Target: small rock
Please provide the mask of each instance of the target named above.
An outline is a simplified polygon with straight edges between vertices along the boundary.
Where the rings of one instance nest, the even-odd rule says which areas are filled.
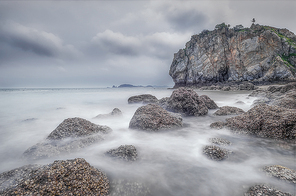
[[[221,116],[228,115],[237,115],[245,113],[242,109],[236,107],[224,106],[222,107],[220,107],[219,110],[216,111],[213,115]]]
[[[130,97],[128,100],[129,105],[130,104],[137,103],[149,104],[147,103],[158,103],[158,99],[154,96],[150,94],[141,94],[143,95],[138,95]]]
[[[229,153],[231,153],[227,150],[216,146],[210,145],[212,146],[205,146],[203,149],[203,153],[209,158],[213,160],[220,161],[221,161],[227,158]]]
[[[210,138],[210,140],[209,138],[210,142],[214,143],[212,144],[220,145],[224,146],[231,145],[231,142],[225,139],[219,138]]]
[[[105,154],[112,157],[118,158],[124,160],[128,162],[132,161],[136,161],[137,159],[137,153],[136,148],[132,145],[122,145],[116,149],[112,149],[106,152]]]
[[[225,127],[226,123],[221,121],[216,122],[212,123],[211,123],[210,127],[216,129],[221,129]]]
[[[267,173],[267,174],[282,180],[284,180],[288,182],[292,182],[292,183],[296,184],[296,171],[280,165],[274,165],[272,166],[267,166],[262,169]]]
[[[267,185],[256,185],[251,187],[250,187],[248,191],[243,195],[246,196],[292,196],[291,194],[283,192],[279,190],[272,188]]]
[[[120,109],[116,108],[115,108],[112,110],[113,111],[107,114],[100,114],[95,117],[96,118],[105,118],[118,116],[122,116],[122,113]]]

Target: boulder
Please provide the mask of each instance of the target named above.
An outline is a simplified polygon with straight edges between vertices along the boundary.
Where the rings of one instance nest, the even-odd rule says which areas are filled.
[[[249,82],[245,82],[239,85],[239,90],[250,90],[248,91],[253,90],[255,89],[255,85]]]
[[[206,95],[201,95],[200,97],[199,95],[199,100],[204,102],[208,109],[217,109],[218,107],[216,103]]]
[[[283,108],[276,106],[272,106],[264,104],[259,104],[254,107],[245,113],[241,115],[234,117],[226,119],[226,126],[233,130],[241,130],[249,134],[255,135],[259,137],[273,138],[278,139],[284,139],[295,140],[296,136],[296,115],[295,111],[288,109]]]
[[[80,149],[88,146],[99,141],[104,140],[104,135],[112,131],[111,128],[94,124],[84,119],[78,118],[70,118],[65,120],[53,131],[49,135],[45,140],[31,147],[24,152],[23,156],[29,158],[35,159],[53,157],[51,156],[56,156],[63,153],[69,153],[74,152]]]
[[[183,126],[182,119],[181,115],[172,113],[165,110],[161,107],[159,105],[153,104],[149,104],[145,106],[143,106],[138,108],[132,118],[129,124],[129,128],[134,129],[138,129],[152,131],[157,131],[163,129],[165,129],[178,128]]]
[[[158,103],[162,108],[167,109],[168,107],[168,103],[169,97],[163,97],[165,98],[161,98]]]
[[[122,116],[122,113],[120,109],[116,108],[115,108],[112,110],[113,111],[107,114],[100,114],[95,117],[96,118],[105,118]]]
[[[203,153],[209,158],[216,161],[221,161],[227,158],[230,153],[231,152],[223,148],[221,148],[217,146],[212,145],[208,145],[203,148]]]
[[[258,195],[267,196],[292,196],[291,194],[287,193],[281,191],[264,184],[262,185],[257,185],[250,187],[248,191],[243,195],[246,196],[260,196]]]
[[[111,157],[113,157],[129,162],[138,160],[137,159],[137,153],[136,148],[132,145],[122,145],[116,149],[112,149],[106,152],[105,154]]]
[[[285,108],[290,109],[296,109],[296,90],[294,89],[293,89],[289,91],[284,94],[283,95],[276,98],[272,101],[272,104],[275,105]]]
[[[130,104],[137,103],[149,104],[147,103],[158,103],[158,99],[154,96],[150,94],[141,94],[143,95],[138,95],[130,97],[128,100],[129,105]]]
[[[236,107],[224,106],[222,107],[220,107],[219,110],[218,110],[213,114],[218,116],[231,115],[237,115],[245,113],[242,109]]]
[[[225,127],[226,123],[221,121],[219,121],[217,122],[212,123],[211,122],[210,127],[216,129],[221,129]]]
[[[109,181],[106,175],[101,171],[93,167],[82,158],[77,158],[72,160],[63,160],[55,161],[51,164],[45,166],[32,171],[27,178],[22,179],[20,183],[15,187],[6,190],[0,195],[93,195],[104,196],[108,195],[109,191]]]
[[[269,175],[285,181],[287,182],[296,184],[296,171],[280,165],[273,165],[271,166],[267,166],[262,169]]]
[[[194,90],[182,87],[173,91],[173,92],[168,101],[168,110],[172,111],[173,112],[180,113],[186,116],[202,116],[207,114],[208,113],[208,109],[204,102],[200,100],[198,95]]]

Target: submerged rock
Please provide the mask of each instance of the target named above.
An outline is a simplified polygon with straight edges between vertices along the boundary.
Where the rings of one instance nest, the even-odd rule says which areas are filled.
[[[295,111],[287,109],[282,108],[277,106],[271,106],[264,104],[259,104],[254,107],[248,111],[244,114],[234,117],[226,119],[226,126],[233,130],[241,130],[249,134],[255,135],[261,137],[280,139],[285,139],[294,140],[296,137],[296,115]]]
[[[58,155],[62,153],[69,153],[74,152],[80,149],[99,141],[104,140],[104,135],[112,131],[111,128],[94,124],[84,119],[78,118],[70,118],[65,120],[52,132],[49,135],[45,140],[31,147],[25,151],[23,155],[27,157],[35,159],[42,158],[46,158]]]
[[[221,121],[219,121],[217,122],[212,123],[211,122],[210,127],[216,129],[221,129],[225,127],[226,123]]]
[[[168,101],[168,110],[172,111],[173,112],[180,113],[187,116],[202,116],[207,114],[208,112],[208,108],[202,100],[201,101],[198,95],[194,90],[182,87],[173,91],[173,92]]]
[[[0,195],[92,195],[103,196],[108,195],[109,191],[109,181],[106,175],[101,171],[93,167],[82,158],[77,158],[72,160],[66,160],[54,161],[54,163],[42,167],[30,172],[29,176],[22,179],[20,183],[15,187],[6,190]]]
[[[220,107],[219,110],[218,110],[213,114],[218,116],[231,115],[237,115],[245,113],[242,109],[236,107],[226,106],[222,106],[224,107]]]
[[[172,113],[165,110],[161,107],[159,105],[153,104],[149,104],[145,106],[143,106],[138,108],[132,118],[129,124],[129,128],[134,129],[138,129],[152,131],[157,131],[163,129],[165,129],[178,128],[183,126],[182,119],[181,115]]]
[[[117,180],[112,180],[110,184],[110,196],[150,196],[151,194],[151,192],[149,188],[144,184],[140,182],[124,179],[115,179]]]
[[[135,103],[141,103],[145,104],[152,103],[158,103],[158,99],[154,96],[150,94],[141,94],[143,95],[139,95],[133,96],[128,99],[128,103],[130,104]]]
[[[225,139],[221,138],[211,138],[209,139],[211,143],[218,145],[223,145],[224,146],[231,145],[231,142]]]
[[[120,109],[116,108],[115,108],[112,110],[113,111],[107,114],[100,114],[95,117],[96,118],[105,118],[118,116],[122,116],[122,113]]]
[[[208,145],[203,148],[203,153],[209,158],[213,160],[220,161],[221,161],[227,158],[230,152],[227,150],[226,149],[211,145],[211,146]]]
[[[135,161],[137,160],[137,153],[136,148],[132,145],[122,145],[116,149],[112,149],[108,151],[105,153],[106,155],[120,159],[121,159],[128,162]]]
[[[260,196],[258,195],[267,196],[292,196],[291,194],[283,192],[279,190],[272,188],[267,185],[257,185],[250,187],[248,191],[243,195],[246,196]]]
[[[280,165],[275,165],[271,166],[267,166],[262,169],[267,173],[267,174],[282,180],[286,180],[284,181],[289,182],[296,184],[296,171]]]

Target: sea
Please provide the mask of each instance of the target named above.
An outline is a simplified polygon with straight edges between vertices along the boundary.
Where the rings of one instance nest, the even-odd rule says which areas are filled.
[[[143,104],[128,104],[128,98],[135,95],[146,94],[152,94],[159,99],[171,96],[173,89],[166,88],[136,87],[134,88],[29,88],[0,89],[0,173],[29,164],[49,164],[56,160],[64,160],[78,158],[83,158],[89,163],[114,178],[122,178],[140,182],[149,188],[150,195],[175,196],[208,195],[231,196],[243,195],[249,187],[258,184],[268,184],[282,191],[295,194],[295,185],[268,176],[262,171],[263,166],[280,165],[296,170],[295,151],[290,145],[284,142],[233,133],[227,129],[211,129],[210,124],[217,121],[222,121],[232,116],[220,117],[212,114],[217,110],[209,110],[208,115],[200,117],[183,117],[184,128],[157,132],[149,132],[129,129],[129,123],[136,109]],[[30,147],[43,141],[64,119],[79,117],[96,124],[109,126],[112,130],[104,140],[75,152],[37,160],[24,159],[22,155]],[[207,95],[216,102],[217,106],[236,106],[248,112],[256,98],[249,97],[250,91],[195,91],[200,95]],[[221,161],[214,161],[203,155],[203,148],[207,145],[212,145],[210,138],[220,138],[229,140],[231,145],[222,147],[232,152],[227,160]],[[137,161],[130,163],[113,159],[103,154],[108,150],[117,148],[121,145],[135,145],[139,157]],[[110,113],[114,108],[119,108],[122,112],[122,117],[102,118],[94,118],[98,115]]]

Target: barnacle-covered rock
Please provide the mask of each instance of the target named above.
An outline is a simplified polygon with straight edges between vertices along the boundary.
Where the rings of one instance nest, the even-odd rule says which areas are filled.
[[[161,107],[159,105],[153,104],[149,104],[145,106],[143,106],[138,108],[132,118],[129,124],[129,128],[134,129],[138,129],[152,131],[157,131],[163,129],[165,129],[178,128],[183,126],[182,119],[181,115],[179,114],[172,113],[165,110]]]
[[[221,129],[225,127],[226,123],[221,121],[219,121],[217,122],[212,123],[211,122],[210,127],[216,129]]]
[[[204,102],[208,109],[217,109],[218,107],[216,103],[206,95],[201,95],[200,97],[199,95],[199,100]]]
[[[128,162],[135,161],[137,160],[137,152],[135,146],[131,145],[122,145],[116,149],[112,149],[106,152],[105,154],[112,157],[118,158],[124,160]]]
[[[259,104],[248,111],[244,114],[234,117],[226,119],[226,126],[233,130],[240,130],[245,132],[251,134],[261,137],[280,139],[286,139],[295,140],[296,136],[296,115],[295,111],[283,108],[276,106],[272,106],[264,104]]]
[[[99,141],[104,140],[104,135],[112,131],[110,127],[97,125],[86,120],[81,118],[70,118],[65,120],[43,141],[34,145],[28,149],[23,153],[24,157],[36,159],[41,158],[46,158],[54,156],[58,156],[60,154],[65,153],[69,153],[74,152],[80,149],[88,146]]]
[[[225,139],[221,138],[211,138],[209,139],[211,143],[218,145],[227,146],[227,145],[231,145],[231,142]]]
[[[267,166],[262,169],[267,173],[267,174],[282,180],[284,180],[288,182],[292,182],[292,183],[296,184],[296,171],[280,165],[273,165],[271,166]]]
[[[248,191],[243,195],[246,196],[260,196],[258,195],[267,196],[292,196],[291,194],[287,193],[281,191],[263,184],[264,185],[257,185],[250,187]]]
[[[203,148],[203,153],[209,158],[213,160],[220,161],[221,161],[227,158],[230,153],[231,152],[223,148],[216,146],[212,145],[208,145]]]
[[[173,92],[168,101],[168,107],[167,109],[173,112],[180,113],[187,116],[202,116],[207,114],[208,112],[208,108],[205,104],[204,101],[200,100],[199,96],[198,95],[194,90],[187,88],[182,87],[173,91]]]
[[[31,172],[28,178],[22,179],[20,183],[15,187],[6,190],[0,195],[90,195],[103,196],[108,195],[109,191],[109,181],[106,175],[101,171],[93,167],[82,158],[78,158],[71,160],[64,160],[54,161],[54,163],[44,166],[35,170]]]
[[[220,110],[218,110],[213,114],[218,116],[231,115],[237,115],[245,113],[242,109],[235,107],[227,106],[223,106],[218,109]]]

